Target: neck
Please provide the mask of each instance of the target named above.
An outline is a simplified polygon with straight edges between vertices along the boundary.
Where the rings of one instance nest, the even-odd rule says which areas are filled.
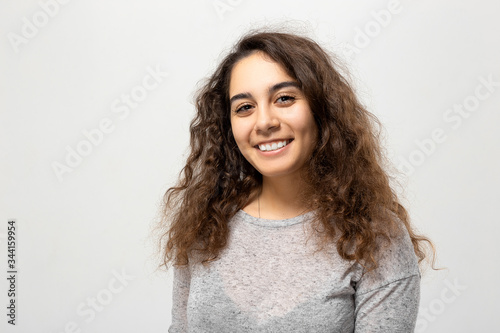
[[[259,205],[259,213],[260,217],[268,219],[282,219],[291,218],[305,213],[307,209],[301,199],[300,193],[304,185],[302,181],[296,177],[272,178],[264,177],[261,191],[258,197]]]

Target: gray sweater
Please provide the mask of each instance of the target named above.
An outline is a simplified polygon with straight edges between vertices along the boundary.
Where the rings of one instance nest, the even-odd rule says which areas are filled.
[[[219,259],[206,265],[191,263],[188,267],[174,267],[174,278],[172,322],[168,332],[238,332],[351,332],[362,333],[366,332],[405,333],[414,331],[420,295],[420,276],[417,260],[406,229],[378,257],[379,268],[367,273],[360,264],[343,260],[338,254],[334,244],[328,248],[318,251],[311,227],[312,212],[293,218],[282,220],[270,220],[253,217],[241,210],[230,221],[230,236],[227,246],[222,252]]]

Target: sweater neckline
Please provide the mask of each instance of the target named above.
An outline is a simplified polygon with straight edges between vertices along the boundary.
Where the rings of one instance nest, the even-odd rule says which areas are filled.
[[[305,222],[303,221],[311,220],[314,216],[314,211],[310,211],[300,215],[291,218],[283,219],[269,219],[254,217],[241,209],[236,213],[235,218],[244,222],[264,227],[271,228],[277,228],[289,226]]]

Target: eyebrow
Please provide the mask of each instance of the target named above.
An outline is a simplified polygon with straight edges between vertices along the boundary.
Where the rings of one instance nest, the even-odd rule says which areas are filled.
[[[270,87],[268,91],[269,94],[272,94],[278,90],[288,87],[295,87],[299,89],[301,89],[300,85],[298,82],[294,81],[285,81],[276,84]],[[240,99],[251,98],[252,94],[247,92],[243,93],[237,94],[230,98],[230,105],[236,100]]]

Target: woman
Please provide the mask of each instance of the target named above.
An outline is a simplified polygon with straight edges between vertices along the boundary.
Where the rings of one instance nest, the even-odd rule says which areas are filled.
[[[425,256],[423,242],[432,243],[413,232],[407,213],[390,186],[374,125],[378,124],[377,119],[362,107],[349,84],[338,72],[335,64],[324,50],[310,39],[291,34],[258,31],[244,36],[224,59],[197,95],[196,102],[197,115],[191,124],[191,151],[177,186],[169,189],[165,195],[164,265],[174,264],[173,318],[170,332],[413,332],[418,311],[420,276],[418,264]]]

